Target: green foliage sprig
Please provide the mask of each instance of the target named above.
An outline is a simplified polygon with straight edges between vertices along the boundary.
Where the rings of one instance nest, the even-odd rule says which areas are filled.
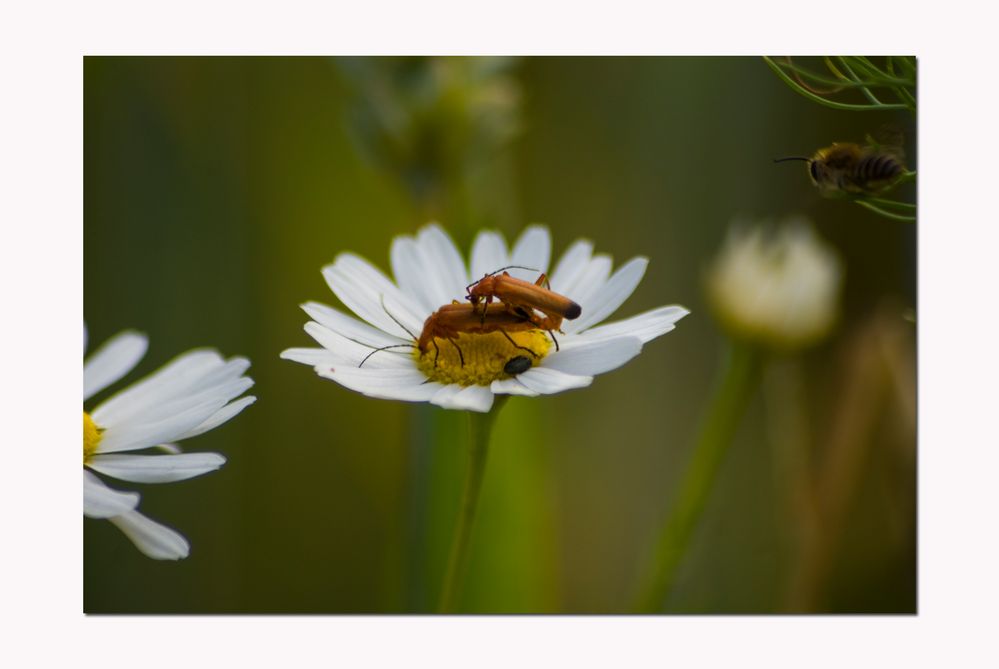
[[[822,58],[829,73],[820,73],[793,63],[790,57],[780,59],[764,56],[764,61],[790,88],[810,100],[834,109],[853,111],[884,111],[903,110],[916,111],[915,84],[915,62],[913,57],[899,56],[885,57],[883,65],[879,67],[871,59],[861,56],[840,56]],[[866,102],[846,102],[831,98],[845,91],[859,91]],[[891,102],[885,101],[883,97],[891,95],[898,100]]]
[[[916,111],[916,64],[914,56],[885,56],[879,66],[870,58],[862,56],[848,56],[822,57],[827,72],[819,72],[792,62],[791,57],[777,58],[763,56],[764,62],[793,90],[806,98],[829,108],[847,111]],[[893,220],[912,222],[916,221],[916,204],[878,197],[865,196],[854,199],[857,204],[874,213]],[[907,171],[892,187],[915,180],[916,171]],[[859,93],[864,102],[850,102],[832,97],[847,95]]]

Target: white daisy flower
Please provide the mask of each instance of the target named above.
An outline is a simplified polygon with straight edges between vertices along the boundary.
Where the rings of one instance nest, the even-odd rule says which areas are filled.
[[[474,242],[469,269],[452,240],[439,225],[430,224],[413,236],[396,236],[389,253],[395,281],[357,255],[345,251],[321,271],[334,294],[361,320],[319,303],[309,302],[301,306],[312,319],[304,328],[323,348],[290,348],[281,357],[312,366],[319,375],[370,397],[416,402],[426,401],[444,408],[489,412],[496,394],[535,396],[588,386],[596,375],[618,368],[640,352],[643,344],[673,329],[675,322],[689,312],[681,306],[663,306],[621,321],[599,326],[631,295],[643,276],[649,260],[636,256],[613,273],[610,256],[593,253],[593,243],[581,239],[570,246],[548,276],[551,290],[568,297],[582,307],[578,318],[562,322],[562,333],[538,330],[461,334],[455,339],[436,338],[425,351],[416,346],[428,317],[441,307],[465,299],[468,284],[505,267],[513,277],[533,282],[550,267],[551,237],[546,226],[529,226],[509,251],[503,236],[491,231],[480,232]]]
[[[821,339],[830,332],[837,318],[843,273],[843,267],[836,251],[819,237],[805,218],[790,218],[776,231],[757,226],[738,224],[733,226],[707,277],[707,290],[710,301],[720,321],[733,336],[754,341],[772,348],[788,350],[804,347]]]
[[[122,530],[141,552],[154,559],[181,559],[189,554],[189,543],[179,533],[152,520],[136,511],[140,494],[116,490],[104,484],[94,472],[122,480],[143,483],[157,483],[183,480],[218,469],[226,460],[218,453],[182,453],[173,443],[208,431],[229,420],[256,399],[251,395],[234,400],[253,385],[253,380],[243,375],[250,363],[244,357],[225,360],[214,350],[192,350],[178,357],[162,368],[103,402],[90,412],[84,409],[83,465],[84,515],[94,518],[106,518]],[[148,342],[144,335],[129,330],[112,337],[84,362],[84,402],[131,371],[144,355]],[[161,454],[135,454],[125,453],[153,448]],[[84,326],[84,351],[86,347],[86,330]]]

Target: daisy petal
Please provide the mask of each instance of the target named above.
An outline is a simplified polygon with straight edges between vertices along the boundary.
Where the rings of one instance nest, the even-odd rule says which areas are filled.
[[[426,377],[416,369],[358,369],[350,367],[317,367],[315,370],[319,375],[337,382],[345,387],[371,397],[386,399],[395,399],[403,401],[428,401],[442,386],[437,383],[427,382]]]
[[[408,318],[412,313],[412,305],[399,302],[395,297],[389,296],[384,296],[383,301],[384,309],[393,317],[403,323],[401,315],[405,314]],[[411,320],[405,320],[407,335],[405,338],[399,338],[399,341],[406,342],[411,342],[419,337],[425,324],[425,319],[413,321]]]
[[[404,341],[330,307],[316,302],[308,302],[302,305],[302,309],[318,323],[343,337],[371,347],[380,347]]]
[[[547,227],[539,225],[532,225],[525,229],[512,249],[510,264],[536,269],[536,272],[520,269],[510,269],[510,275],[523,280],[534,282],[538,276],[538,272],[546,272],[550,261],[551,247],[551,236]]]
[[[591,259],[575,283],[571,288],[562,287],[557,291],[569,297],[582,306],[582,314],[586,314],[597,305],[592,299],[606,282],[611,273],[612,263],[610,256],[599,254]]]
[[[493,231],[482,231],[477,235],[472,247],[470,280],[476,281],[488,274],[496,271],[503,267],[511,264],[506,247],[506,243],[503,236]]]
[[[427,275],[424,280],[436,289],[430,294],[437,306],[450,303],[454,299],[463,299],[461,292],[469,282],[466,266],[455,244],[439,225],[432,224],[420,229],[417,238],[417,244],[424,259]]]
[[[164,444],[160,444],[154,447],[155,449],[167,454],[179,454],[183,452],[179,446],[175,444],[166,443]]]
[[[173,397],[186,393],[192,384],[204,378],[213,371],[222,367],[224,362],[220,354],[212,350],[194,350],[179,356],[165,366],[141,380],[116,394],[97,407],[92,413],[94,420],[103,427],[109,427],[117,423],[126,422],[134,416],[141,415],[150,407],[158,405],[164,398]]]
[[[618,269],[592,296],[585,298],[589,308],[583,311],[578,319],[564,322],[564,329],[566,333],[580,332],[591,326],[601,322],[617,310],[626,299],[632,294],[644,275],[648,264],[648,259],[643,257],[636,257]]]
[[[589,263],[593,249],[593,243],[587,240],[578,240],[571,245],[562,256],[549,277],[550,283],[553,291],[563,294],[568,295]]]
[[[450,398],[457,394],[461,390],[461,386],[457,384],[451,384],[447,385],[439,386],[437,390],[431,398],[430,401],[447,409],[447,405],[450,401]]]
[[[517,376],[517,380],[529,389],[540,394],[552,394],[572,389],[582,388],[591,384],[594,379],[590,376],[580,376],[545,367],[535,367]]]
[[[446,409],[466,410],[484,413],[489,411],[492,407],[494,396],[489,387],[474,385],[462,387],[456,384],[452,384],[442,388],[430,399],[431,403]]]
[[[195,410],[203,406],[216,405],[220,408],[253,386],[253,380],[244,376],[236,378],[225,379],[229,374],[227,369],[219,369],[182,393],[166,394],[158,398],[158,401],[145,408],[142,412],[124,421],[100,422],[95,411],[94,420],[107,430],[119,431],[123,428],[135,428],[160,422],[181,415],[186,415],[188,411]],[[180,439],[187,431],[198,426],[194,424],[186,427],[180,432],[170,435],[171,439]]]
[[[376,354],[377,349],[362,345],[347,339],[310,320],[305,326],[304,330],[333,355],[334,359],[332,366],[343,366],[358,367],[363,361],[366,367],[399,367],[412,368],[412,359],[410,355],[412,344],[399,341],[390,346],[394,346],[381,353],[402,353],[402,355]]]
[[[190,546],[184,537],[175,531],[150,519],[135,510],[110,519],[133,543],[142,553],[153,559],[166,560],[175,560],[186,558],[189,554]]]
[[[407,304],[406,296],[379,271],[361,258],[348,254],[341,254],[333,265],[323,268],[322,272],[329,286],[344,305],[364,320],[387,333],[404,338],[409,338],[409,331],[422,329],[422,320],[409,309],[403,309],[389,314],[384,307],[384,301],[388,298],[399,304]]]
[[[185,480],[220,468],[226,461],[222,455],[215,453],[185,453],[176,455],[138,455],[116,454],[94,456],[87,465],[94,470],[117,479],[140,483],[159,483]]]
[[[153,423],[133,424],[123,424],[106,428],[98,447],[98,453],[104,453],[143,449],[163,443],[177,440],[178,436],[201,424],[226,404],[226,400],[220,399],[191,407],[181,413],[173,414]]]
[[[176,440],[180,440],[187,439],[202,434],[215,428],[225,423],[237,415],[246,407],[255,402],[256,396],[246,396],[234,401],[230,402],[197,427],[177,437]]]
[[[84,362],[84,386],[83,395],[84,402],[96,393],[117,381],[134,368],[146,352],[148,345],[148,337],[133,331],[124,331],[109,340]]]
[[[688,310],[679,306],[666,306],[651,310],[627,319],[594,327],[572,338],[574,343],[602,341],[623,336],[633,336],[638,338],[644,343],[673,330],[677,321],[689,314]]]
[[[587,343],[576,343],[572,346],[564,346],[561,351],[549,355],[542,363],[542,367],[576,375],[593,376],[618,368],[640,353],[642,348],[642,341],[636,337],[626,336],[602,341]]]
[[[537,396],[539,393],[526,387],[515,378],[499,379],[492,382],[489,389],[495,394],[503,394],[529,396]]]
[[[281,358],[305,364],[313,367],[328,364],[332,366],[338,361],[331,352],[324,348],[289,348],[280,353]]]
[[[137,506],[140,498],[138,493],[117,491],[107,486],[95,475],[89,471],[83,470],[83,509],[84,515],[94,518],[106,518],[129,512]]]
[[[390,261],[395,279],[401,291],[409,297],[418,307],[421,313],[430,314],[440,305],[426,287],[427,276],[424,260],[421,256],[419,248],[415,239],[409,236],[401,235],[393,240],[390,251]]]
[[[494,401],[494,395],[488,387],[476,385],[472,385],[463,389],[453,400],[461,405],[463,409],[485,413],[491,409]]]
[[[145,412],[141,417],[142,422],[152,422],[168,416],[186,411],[190,408],[206,403],[221,400],[226,403],[241,395],[252,387],[254,383],[252,379],[245,376],[222,381],[214,380],[206,380],[204,386],[191,388],[186,395],[173,398],[166,398],[156,409]]]

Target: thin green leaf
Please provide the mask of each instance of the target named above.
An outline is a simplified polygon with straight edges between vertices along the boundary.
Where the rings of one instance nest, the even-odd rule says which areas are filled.
[[[866,198],[864,201],[868,202],[880,207],[895,207],[901,209],[916,210],[917,204],[881,198]]]
[[[884,103],[879,105],[867,104],[854,104],[832,101],[815,94],[802,87],[784,72],[771,58],[764,56],[763,59],[785,84],[809,100],[830,108],[848,111],[883,111],[908,109],[907,105],[901,104]]]
[[[855,88],[867,85],[876,85],[877,82],[869,81],[854,81],[847,78],[835,79],[822,75],[816,73],[788,61],[781,62],[781,67],[799,74],[815,83],[842,88]]]
[[[867,59],[860,57],[850,57],[856,68],[866,76],[880,81],[879,85],[890,88],[908,109],[915,112],[916,106],[916,101],[913,95],[902,85],[895,82],[904,82],[909,81],[892,77],[886,73],[882,72]],[[849,70],[849,64],[844,61],[844,67]],[[846,61],[847,56],[840,59]],[[912,85],[914,84],[908,83],[904,85]]]
[[[866,57],[856,56],[851,57],[842,57],[852,63],[855,68],[865,72],[870,76],[880,81],[885,86],[911,86],[915,85],[914,80],[906,78],[899,78],[881,69]]]
[[[883,209],[865,200],[857,200],[856,203],[861,206],[881,216],[894,220],[906,222],[916,222],[916,216],[908,216],[894,213]]]
[[[861,86],[860,89],[863,95],[872,103],[878,105],[883,104],[873,93],[867,86]],[[845,59],[845,58],[839,56],[840,65],[847,73],[850,78],[855,81],[859,79]]]

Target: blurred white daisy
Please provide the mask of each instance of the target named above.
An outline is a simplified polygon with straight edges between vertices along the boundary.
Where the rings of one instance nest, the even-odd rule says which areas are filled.
[[[164,367],[108,399],[89,412],[84,408],[83,476],[84,515],[94,518],[106,518],[122,530],[141,552],[154,559],[181,559],[189,554],[189,543],[179,533],[152,520],[137,511],[139,493],[115,490],[103,483],[94,471],[116,479],[141,483],[157,483],[183,480],[220,468],[226,459],[218,453],[182,453],[173,443],[205,432],[229,420],[256,399],[252,396],[235,399],[253,385],[253,380],[243,375],[250,362],[240,357],[226,361],[213,350],[193,350],[178,357]],[[112,338],[84,361],[84,402],[131,371],[144,355],[148,342],[144,335],[126,330]],[[159,454],[124,453],[154,448]],[[86,330],[84,326],[84,352],[86,348]]]
[[[312,366],[319,375],[371,397],[416,402],[426,401],[444,408],[488,412],[496,394],[535,396],[589,386],[595,375],[618,368],[640,352],[643,344],[669,331],[689,311],[679,306],[663,306],[621,321],[599,326],[631,295],[643,276],[649,260],[636,256],[613,273],[610,256],[593,253],[593,243],[581,239],[570,246],[549,274],[551,239],[547,227],[529,226],[509,251],[503,236],[491,231],[480,232],[473,244],[469,268],[450,237],[438,225],[430,224],[413,236],[398,236],[392,242],[390,256],[395,282],[356,254],[345,252],[321,270],[331,290],[361,320],[319,303],[309,302],[301,306],[312,319],[304,328],[323,348],[290,348],[281,357]],[[547,272],[551,290],[570,298],[582,307],[580,317],[562,322],[563,334],[555,333],[553,339],[543,331],[477,334],[462,333],[454,343],[439,338],[430,353],[414,347],[428,317],[442,306],[464,300],[468,284],[509,265],[511,276],[533,282],[540,272]]]
[[[808,221],[798,217],[784,222],[776,232],[763,227],[738,224],[733,226],[708,275],[707,286],[708,297],[720,321],[732,335],[778,349],[795,349],[814,343],[830,332],[837,316],[843,271],[842,264],[835,250],[819,238]]]

